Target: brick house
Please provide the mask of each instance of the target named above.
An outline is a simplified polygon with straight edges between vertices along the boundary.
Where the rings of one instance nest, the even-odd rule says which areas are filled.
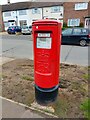
[[[74,23],[74,21],[77,22],[78,21],[79,22],[85,26],[86,23],[85,22],[86,17],[88,17],[90,12],[89,13],[90,9],[90,2],[84,3],[86,2],[65,2],[64,5],[64,21],[69,27],[68,23],[69,25],[70,20],[73,20]]]

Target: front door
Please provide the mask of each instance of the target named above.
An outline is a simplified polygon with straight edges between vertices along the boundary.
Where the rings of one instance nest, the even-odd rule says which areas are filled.
[[[86,18],[85,21],[85,28],[89,28],[90,24],[90,18]]]

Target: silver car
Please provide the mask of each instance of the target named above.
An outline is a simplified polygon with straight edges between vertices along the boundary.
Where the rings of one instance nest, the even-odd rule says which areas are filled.
[[[31,34],[32,32],[32,26],[23,26],[22,29],[22,33],[23,35],[27,34]]]

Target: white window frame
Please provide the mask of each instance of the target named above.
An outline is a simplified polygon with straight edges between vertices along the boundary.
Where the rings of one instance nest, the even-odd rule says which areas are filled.
[[[88,9],[88,3],[76,3],[75,6],[75,10],[84,10]]]
[[[40,12],[39,8],[33,8],[32,10],[32,14],[40,14]]]
[[[11,16],[11,12],[4,12],[4,17],[10,17]]]
[[[78,18],[76,19],[68,19],[68,26],[79,26],[80,24],[80,19]]]
[[[51,13],[56,13],[60,12],[60,6],[55,6],[51,7]]]
[[[27,11],[25,10],[19,10],[19,15],[27,15]]]

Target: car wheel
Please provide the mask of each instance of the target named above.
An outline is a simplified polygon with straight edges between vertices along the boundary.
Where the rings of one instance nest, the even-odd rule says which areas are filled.
[[[86,40],[80,40],[80,46],[86,46],[87,44]]]
[[[9,31],[8,34],[11,34]]]
[[[14,34],[17,34],[16,30]]]

